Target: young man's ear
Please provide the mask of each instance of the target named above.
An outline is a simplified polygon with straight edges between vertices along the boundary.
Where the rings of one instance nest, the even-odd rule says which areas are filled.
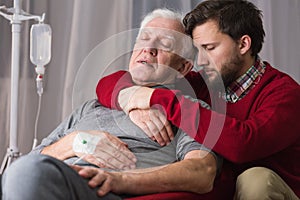
[[[243,35],[240,39],[240,43],[239,47],[240,49],[240,53],[243,55],[248,52],[251,48],[251,37],[247,35]]]
[[[185,75],[191,71],[193,66],[192,61],[185,60],[182,64],[182,67],[177,71],[181,72],[177,74],[177,78],[179,79],[184,77]]]

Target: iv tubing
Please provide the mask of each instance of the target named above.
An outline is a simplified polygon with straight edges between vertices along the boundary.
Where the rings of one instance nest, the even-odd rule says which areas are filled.
[[[37,138],[37,129],[39,117],[40,114],[41,104],[42,95],[38,95],[39,97],[38,102],[38,106],[37,110],[35,123],[34,136],[32,150],[36,147],[38,141]]]

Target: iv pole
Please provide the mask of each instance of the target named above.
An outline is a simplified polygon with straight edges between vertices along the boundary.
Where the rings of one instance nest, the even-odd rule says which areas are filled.
[[[21,29],[22,21],[27,20],[33,19],[43,23],[45,15],[43,13],[42,17],[28,14],[21,9],[21,0],[14,0],[14,7],[8,9],[4,6],[0,6],[0,10],[0,15],[9,20],[10,20],[12,26],[11,30],[12,34],[12,39],[11,62],[11,94],[10,117],[10,129],[9,146],[1,166],[0,174],[3,174],[5,168],[9,166],[13,160],[17,158],[21,155],[18,148],[17,142],[18,136],[17,132],[18,116],[18,102],[19,80],[19,75],[20,53],[20,43]],[[5,9],[6,13],[2,12],[1,11]]]

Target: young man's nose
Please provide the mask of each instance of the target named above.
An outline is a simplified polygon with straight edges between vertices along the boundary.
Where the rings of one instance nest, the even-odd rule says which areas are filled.
[[[198,50],[197,57],[197,65],[200,66],[204,66],[208,65],[209,61],[207,53],[203,50]]]

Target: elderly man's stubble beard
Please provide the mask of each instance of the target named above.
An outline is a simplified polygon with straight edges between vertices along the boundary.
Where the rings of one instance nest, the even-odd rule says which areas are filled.
[[[138,85],[143,86],[149,86],[149,87],[161,85],[166,85],[175,84],[176,78],[179,73],[178,71],[171,67],[166,65],[154,63],[151,63],[151,65],[147,65],[136,67],[130,70],[133,82]]]

